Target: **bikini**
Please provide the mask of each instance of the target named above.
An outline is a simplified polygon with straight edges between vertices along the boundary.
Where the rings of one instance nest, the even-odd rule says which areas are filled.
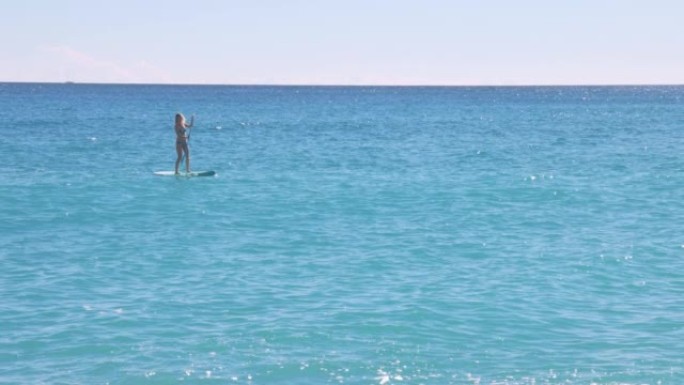
[[[187,130],[186,128],[182,128],[180,129],[176,129],[177,136],[176,143],[177,144],[183,144],[187,143],[187,138],[186,134]],[[180,134],[179,136],[179,132],[182,132],[181,136]]]

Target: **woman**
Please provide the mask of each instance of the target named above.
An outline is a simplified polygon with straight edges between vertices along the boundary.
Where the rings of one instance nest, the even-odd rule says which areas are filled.
[[[185,154],[186,166],[186,172],[190,173],[190,159],[188,143],[189,136],[188,129],[192,127],[194,122],[194,115],[192,116],[189,124],[187,124],[185,118],[181,113],[177,113],[175,117],[176,147],[177,157],[175,164],[175,174],[179,174],[179,165]]]

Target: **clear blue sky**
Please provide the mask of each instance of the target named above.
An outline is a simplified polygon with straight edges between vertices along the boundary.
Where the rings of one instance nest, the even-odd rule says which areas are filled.
[[[684,84],[684,2],[657,0],[545,0],[201,0],[191,1],[117,0],[27,0],[2,2],[0,6],[0,81],[56,81],[138,83],[264,84],[351,84],[500,85],[552,84]]]

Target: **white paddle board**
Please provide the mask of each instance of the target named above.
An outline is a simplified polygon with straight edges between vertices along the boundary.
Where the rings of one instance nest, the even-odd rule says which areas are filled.
[[[216,172],[212,170],[208,171],[196,171],[188,172],[180,172],[177,174],[173,171],[155,171],[154,173],[155,175],[164,176],[190,177],[215,176]]]

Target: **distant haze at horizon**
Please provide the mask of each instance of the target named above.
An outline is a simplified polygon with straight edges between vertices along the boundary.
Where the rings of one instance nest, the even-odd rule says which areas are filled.
[[[0,63],[0,82],[48,82],[255,85],[421,85],[430,86],[523,85],[647,85],[684,84],[684,53],[681,49],[684,28],[677,17],[684,12],[684,5],[674,1],[592,1],[580,0],[565,5],[529,0],[514,3],[497,0],[482,3],[430,0],[418,4],[410,1],[333,1],[322,4],[296,0],[285,4],[272,0],[256,1],[199,1],[190,6],[177,0],[139,4],[131,0],[95,4],[80,0],[69,0],[58,3],[33,0],[4,6],[0,15],[0,40],[5,54]]]

